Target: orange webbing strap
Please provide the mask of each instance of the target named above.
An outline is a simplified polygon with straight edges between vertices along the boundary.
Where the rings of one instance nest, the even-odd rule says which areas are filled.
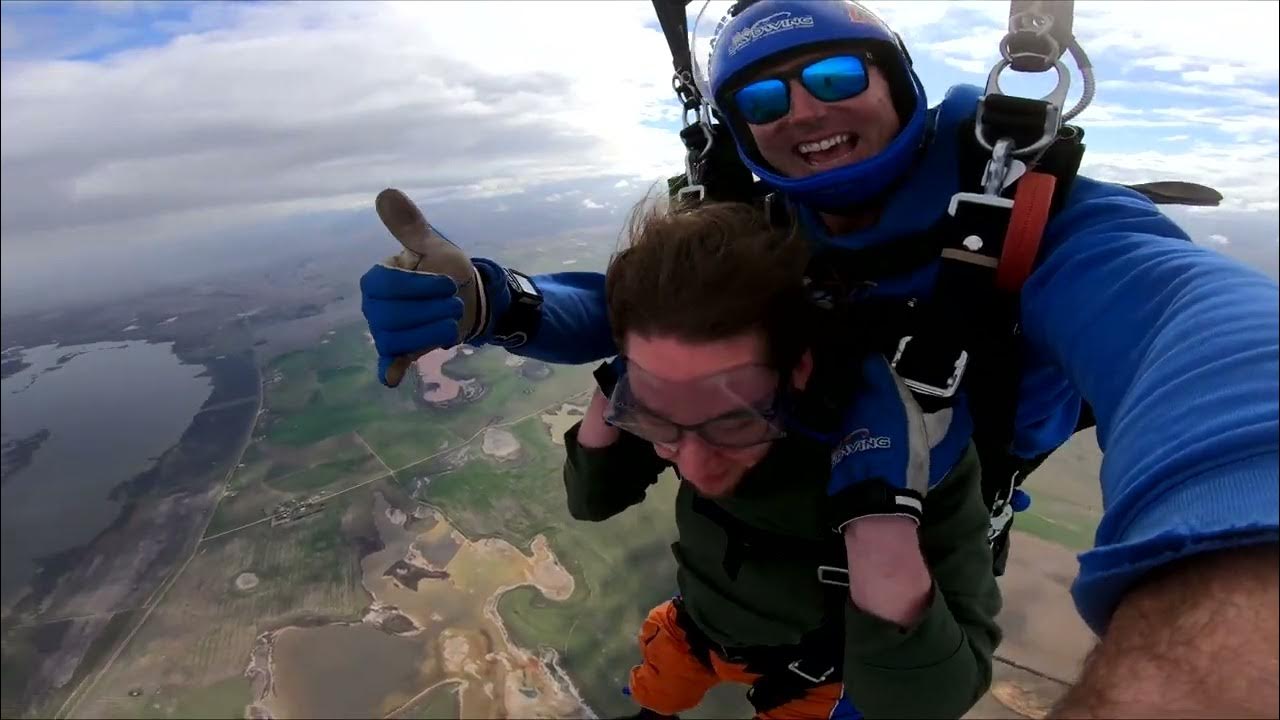
[[[996,286],[1004,292],[1017,293],[1031,272],[1047,222],[1056,184],[1056,178],[1052,175],[1036,171],[1029,171],[1019,179],[1003,247],[996,274]]]

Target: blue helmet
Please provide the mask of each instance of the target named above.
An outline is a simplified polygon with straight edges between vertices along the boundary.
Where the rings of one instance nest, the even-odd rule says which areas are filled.
[[[874,14],[852,0],[756,0],[722,23],[717,31],[708,68],[709,89],[713,103],[727,121],[743,161],[758,178],[798,203],[820,210],[837,211],[880,195],[909,169],[925,136],[927,102],[923,89],[900,38]],[[902,126],[898,135],[882,152],[865,160],[800,178],[789,178],[775,171],[759,155],[748,126],[735,114],[730,96],[744,80],[763,65],[779,60],[779,56],[825,47],[837,48],[848,43],[878,46],[877,65],[885,73]]]

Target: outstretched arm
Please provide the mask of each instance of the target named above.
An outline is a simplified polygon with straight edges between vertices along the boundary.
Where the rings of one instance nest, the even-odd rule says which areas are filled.
[[[605,275],[594,272],[563,272],[531,276],[543,298],[538,328],[532,338],[520,345],[504,345],[511,353],[558,364],[578,364],[601,360],[617,353],[608,322],[604,285]],[[475,264],[487,287],[505,288],[501,267],[488,259],[475,259]],[[485,335],[483,341],[501,345]],[[494,303],[502,307],[502,298],[497,298]]]
[[[1153,570],[1201,553],[1257,545],[1276,546],[1280,533],[1277,463],[1280,431],[1280,332],[1277,327],[1278,287],[1272,280],[1210,250],[1188,242],[1180,229],[1144,198],[1128,190],[1079,177],[1070,200],[1048,228],[1041,262],[1021,294],[1025,337],[1058,364],[1096,413],[1099,443],[1105,452],[1101,475],[1104,509],[1094,549],[1081,556],[1081,571],[1072,592],[1083,619],[1109,643],[1108,622],[1121,599]],[[1185,583],[1195,575],[1171,575],[1167,583]]]
[[[1112,617],[1105,640],[1088,656],[1080,679],[1050,714],[1055,718],[1180,717],[1275,717],[1280,708],[1280,687],[1277,680],[1280,661],[1278,606],[1280,602],[1280,553],[1274,545],[1204,553],[1153,572],[1125,596]]]

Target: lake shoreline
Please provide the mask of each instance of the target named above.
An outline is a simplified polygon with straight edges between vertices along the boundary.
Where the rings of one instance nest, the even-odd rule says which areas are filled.
[[[261,401],[261,376],[252,348],[210,356],[209,348],[185,347],[173,340],[133,339],[151,344],[174,343],[173,351],[182,365],[200,364],[212,386],[208,396],[195,412],[177,441],[142,471],[111,488],[109,498],[121,504],[113,521],[86,543],[35,560],[37,571],[3,614],[6,626],[38,626],[67,617],[106,617],[144,606],[199,540],[197,534],[215,508],[227,475],[255,426]],[[84,678],[98,668],[80,667],[102,627],[97,627],[92,638],[78,638],[75,648],[59,646],[55,651],[65,656],[57,678],[35,666],[18,682],[23,697],[11,699],[22,708],[46,707],[74,690],[67,677]]]

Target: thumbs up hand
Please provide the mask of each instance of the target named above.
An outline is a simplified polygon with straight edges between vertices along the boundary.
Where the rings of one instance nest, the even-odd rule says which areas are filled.
[[[480,335],[489,320],[482,278],[466,254],[431,226],[413,202],[399,190],[388,188],[377,195],[375,207],[382,222],[403,247],[399,253],[370,268],[361,278],[362,310],[370,329],[378,355],[378,378],[387,387],[397,387],[412,363],[427,352],[456,345]]]

